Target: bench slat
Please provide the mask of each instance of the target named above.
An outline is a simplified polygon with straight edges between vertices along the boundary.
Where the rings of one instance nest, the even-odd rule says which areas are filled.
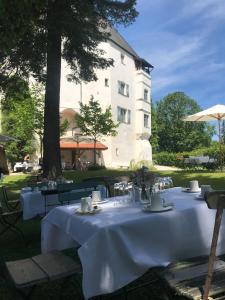
[[[208,269],[208,263],[204,263],[206,264],[203,264],[187,268],[175,270],[172,270],[168,269],[168,273],[165,273],[165,279],[169,281],[174,283],[172,284],[176,284],[176,283],[181,281],[196,278],[194,277],[206,276]],[[214,264],[214,272],[219,271],[217,270],[225,269],[225,262],[221,260],[217,260]]]
[[[53,280],[64,277],[69,276],[75,273],[81,273],[81,266],[75,261],[71,258],[59,252],[55,251],[55,252],[48,253],[46,254],[42,254],[32,257],[32,260],[48,275],[49,279],[49,280]]]
[[[161,274],[166,281],[168,285],[180,295],[185,295],[195,300],[202,298],[205,281],[206,275],[207,273],[208,263],[204,263],[200,264],[194,261],[187,262],[189,261],[181,262],[183,261],[173,264],[164,270]],[[218,295],[225,292],[225,262],[221,260],[216,260],[214,264],[214,268],[213,281],[210,289],[209,296],[213,296]]]
[[[28,259],[6,262],[6,266],[8,270],[10,276],[12,280],[17,288],[22,288],[36,284],[48,281],[48,276],[31,260],[33,259],[28,258]]]

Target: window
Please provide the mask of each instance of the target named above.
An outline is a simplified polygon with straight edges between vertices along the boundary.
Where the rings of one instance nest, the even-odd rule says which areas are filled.
[[[144,115],[144,126],[145,128],[149,128],[149,115],[145,114]]]
[[[125,64],[124,61],[125,57],[124,54],[121,53],[121,63],[124,64]]]
[[[105,78],[105,86],[108,87],[109,85],[109,79],[107,78]]]
[[[147,101],[148,101],[148,90],[146,89],[144,89],[144,100]]]
[[[131,122],[131,111],[120,107],[117,107],[117,121],[121,122],[122,123],[130,124]]]
[[[68,82],[72,82],[72,77],[69,73],[69,75],[66,75],[66,78]]]
[[[118,93],[125,96],[129,97],[129,85],[124,83],[125,82],[119,81],[118,82]]]

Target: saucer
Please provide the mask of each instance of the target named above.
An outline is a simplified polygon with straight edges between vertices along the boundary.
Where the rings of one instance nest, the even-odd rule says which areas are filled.
[[[84,212],[80,210],[82,209],[79,208],[75,210],[76,215],[77,214],[84,215],[93,215],[100,212],[101,210],[101,208],[97,208],[90,211]]]
[[[109,199],[105,199],[103,200],[97,201],[93,203],[93,205],[95,204],[99,204],[97,205],[106,203],[110,200]]]
[[[30,187],[24,187],[24,189],[23,187],[21,191],[24,193],[32,191],[32,188]]]
[[[204,197],[200,194],[201,195],[197,195],[195,198],[195,199],[200,200],[204,200]]]
[[[155,208],[147,207],[143,207],[142,211],[143,210],[145,212],[163,212],[172,210],[174,206],[170,205],[167,206],[166,206],[159,208],[153,209]]]
[[[181,191],[189,193],[197,193],[201,192],[201,188],[197,189],[199,190],[193,191],[189,189],[191,188],[185,188]]]

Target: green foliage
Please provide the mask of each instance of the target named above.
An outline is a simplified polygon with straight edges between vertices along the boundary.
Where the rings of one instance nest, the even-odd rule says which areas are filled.
[[[115,123],[114,123],[112,119],[111,107],[106,108],[105,112],[104,113],[98,101],[95,101],[92,96],[88,104],[84,104],[80,102],[80,114],[75,115],[75,119],[77,126],[82,130],[83,134],[89,136],[95,141],[102,136],[115,136],[117,133],[116,128],[120,125]]]
[[[69,121],[66,119],[64,119],[63,122],[60,123],[60,136],[64,135],[64,134],[67,130],[69,127]]]
[[[45,176],[62,176],[59,143],[60,130],[59,117],[60,74],[61,66],[61,57],[67,62],[71,69],[70,79],[77,81],[85,80],[86,81],[97,80],[95,69],[103,69],[113,65],[113,60],[104,57],[104,51],[98,48],[99,43],[104,41],[110,36],[107,31],[108,25],[119,23],[127,25],[135,20],[137,13],[135,8],[136,0],[117,1],[109,0],[95,0],[91,1],[75,0],[56,0],[52,1],[38,0],[14,0],[10,1],[6,0],[0,0],[0,9],[0,86],[4,86],[10,74],[15,74],[24,79],[28,78],[31,75],[39,81],[46,83],[45,107],[44,138],[44,153],[43,168]]]
[[[183,168],[198,168],[202,169],[202,167],[211,170],[218,169],[219,167],[220,155],[221,151],[219,143],[214,141],[210,147],[204,147],[196,149],[192,151],[178,152],[180,153],[168,152],[164,151],[153,154],[153,159],[156,164],[168,166],[173,166]],[[215,163],[206,163],[202,166],[196,166],[196,164],[195,163],[191,164],[186,164],[185,162],[185,158],[188,158],[192,156],[192,157],[199,156],[209,156],[209,158],[211,158],[215,159]],[[225,146],[222,146],[222,151],[224,157],[225,155]]]
[[[211,138],[214,132],[213,127],[204,122],[185,122],[181,119],[185,117],[185,116],[193,114],[200,111],[200,108],[196,101],[190,98],[182,92],[174,92],[176,93],[169,94],[160,101],[158,102],[156,107],[158,132],[159,142],[159,150],[162,151],[175,152],[190,151],[197,148],[204,146],[209,146],[211,142]]]
[[[107,168],[105,166],[97,165],[98,164],[90,166],[88,168],[89,171],[94,170],[92,171],[99,170],[103,170]]]
[[[44,127],[44,104],[43,87],[39,84],[33,85],[30,90],[27,82],[17,77],[9,78],[9,83],[13,83],[5,87],[4,97],[2,100],[2,119],[3,131],[6,135],[13,136],[17,141],[10,141],[6,146],[6,152],[9,159],[13,164],[16,161],[23,161],[24,156],[29,153],[30,154],[34,153],[37,149],[38,143],[40,147],[40,153],[42,154],[43,133]],[[65,120],[61,125],[61,133],[63,134],[69,125],[67,120]],[[37,137],[39,141],[37,144]]]
[[[152,163],[149,163],[149,161],[143,160],[137,162],[133,160],[130,161],[129,170],[136,170],[142,168],[143,166],[148,168],[150,170],[154,169],[153,168]]]
[[[27,83],[18,78],[14,78],[16,85],[8,86],[5,92],[5,96],[2,101],[2,121],[3,133],[16,138],[16,141],[9,141],[6,147],[6,152],[9,159],[12,163],[16,161],[23,161],[23,157],[28,153],[31,154],[35,151],[37,146],[35,142],[35,135],[38,135],[40,139],[42,139],[43,131],[43,97],[41,93],[41,87],[36,85],[31,88],[30,90]]]
[[[117,133],[116,129],[119,125],[119,123],[116,124],[112,119],[111,107],[106,108],[104,113],[98,101],[95,101],[92,96],[88,104],[84,104],[80,102],[80,114],[76,114],[75,119],[77,125],[80,129],[83,134],[88,136],[92,138],[94,142],[94,165],[96,165],[96,143],[99,138],[103,136],[115,136]]]
[[[158,128],[157,121],[157,116],[156,109],[153,103],[151,105],[151,134],[150,141],[152,148],[153,153],[155,153],[157,150],[158,152],[159,144]]]

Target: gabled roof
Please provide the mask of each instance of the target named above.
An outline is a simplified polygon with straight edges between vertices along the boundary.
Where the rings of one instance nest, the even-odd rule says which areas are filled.
[[[137,69],[141,69],[145,70],[149,75],[152,68],[153,70],[153,66],[148,62],[139,56],[135,51],[120,34],[114,27],[108,26],[107,25],[106,32],[110,33],[110,35],[108,38],[108,40],[112,42],[122,49],[123,50],[133,56]]]
[[[136,52],[134,50],[126,41],[115,28],[111,27],[109,27],[108,26],[110,35],[109,40],[111,40],[113,42],[118,46],[130,54],[134,57],[138,59],[140,59],[140,58]]]

